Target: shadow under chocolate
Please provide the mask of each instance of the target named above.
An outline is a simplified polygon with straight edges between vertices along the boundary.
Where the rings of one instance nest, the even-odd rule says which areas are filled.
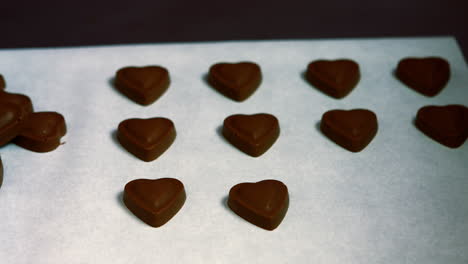
[[[124,192],[125,191],[119,191],[117,195],[116,196],[117,202],[124,211],[133,218],[140,222],[142,222],[139,218],[132,213],[126,206],[123,200]]]
[[[308,82],[307,77],[306,73],[307,75],[307,70],[304,70],[300,75],[303,80],[308,84],[310,85],[309,80]]]
[[[111,77],[108,79],[108,83],[112,88],[112,90],[122,98],[126,98],[125,99],[130,101],[134,103],[136,102],[133,101],[117,89],[116,85],[115,84],[115,79],[116,81],[115,77]]]
[[[223,125],[221,125],[217,127],[216,130],[217,135],[225,142],[229,144],[229,143],[223,135]]]
[[[320,135],[324,138],[328,139],[328,137],[322,132],[321,127],[321,120],[320,120],[316,122],[315,127],[319,134]]]
[[[236,147],[234,146],[224,137],[223,132],[223,125],[221,125],[216,128],[216,132],[217,134],[226,145],[230,145],[228,146],[234,149],[243,153],[243,152]]]
[[[119,149],[121,149],[123,151],[127,152],[127,151],[120,143],[117,136],[118,132],[118,131],[119,130],[115,129],[113,130],[112,130],[110,134],[111,136],[111,138],[115,145],[117,145]]]
[[[202,80],[209,88],[210,89],[219,95],[221,95],[223,97],[227,98],[231,100],[231,99],[227,97],[223,94],[219,92],[216,88],[213,87],[209,81],[209,73],[206,73],[202,75]]]
[[[233,215],[238,216],[238,215],[234,213],[231,209],[228,204],[229,196],[227,195],[225,196],[221,199],[221,205],[228,211]]]

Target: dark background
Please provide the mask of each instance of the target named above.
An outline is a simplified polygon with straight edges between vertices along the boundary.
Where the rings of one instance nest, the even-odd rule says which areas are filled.
[[[452,35],[456,37],[464,52],[466,59],[468,54],[468,0],[412,0],[375,1],[365,0],[346,1],[332,0],[311,1],[295,0],[271,1],[244,1],[183,1],[179,0],[167,1],[29,1],[16,0],[0,3],[0,48],[100,45],[116,44],[204,41],[222,40],[340,38]]]

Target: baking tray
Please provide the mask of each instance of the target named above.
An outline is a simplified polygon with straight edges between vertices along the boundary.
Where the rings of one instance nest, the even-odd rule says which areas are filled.
[[[0,148],[0,153],[5,168],[4,183],[0,190],[0,263],[341,263],[468,263],[468,143],[455,150],[445,147],[422,134],[413,124],[417,109],[426,105],[468,104],[468,69],[454,37],[431,37],[426,38],[406,38],[224,42],[33,49],[0,50],[0,70],[7,82],[7,91],[26,94],[32,99],[36,111],[56,111],[64,114],[68,129],[63,145],[53,152],[41,154],[29,151],[12,144]],[[289,187],[290,208],[282,224],[274,231],[263,230],[245,221],[230,211],[225,204],[229,189],[237,183],[258,181],[265,179],[279,179]],[[134,179],[176,177],[184,183],[187,194],[186,204],[171,221],[159,228],[150,227],[131,214],[121,201],[124,184]],[[116,140],[115,131],[120,120],[133,118],[166,117],[174,121],[178,135],[173,145],[156,161],[148,163],[139,160],[123,149]],[[278,117],[282,133],[271,149],[258,159],[250,157],[228,144],[218,132],[226,116],[239,113],[250,114],[260,112],[271,113]],[[352,153],[336,145],[321,134],[317,126],[322,114],[329,109],[369,108],[377,114],[380,130],[368,147],[359,153]],[[171,87],[156,103],[146,107],[135,104],[113,88],[112,79],[117,69],[131,65],[162,65],[170,71]],[[398,60],[408,56],[442,56],[451,63],[452,76],[446,88],[435,98],[425,97],[406,87],[393,76]],[[246,102],[238,103],[226,98],[207,85],[205,78],[210,65],[222,61],[245,61],[255,61],[262,67],[263,81],[260,87]],[[314,59],[350,58],[359,62],[362,79],[350,95],[340,100],[329,97],[309,85],[302,77],[307,65]]]

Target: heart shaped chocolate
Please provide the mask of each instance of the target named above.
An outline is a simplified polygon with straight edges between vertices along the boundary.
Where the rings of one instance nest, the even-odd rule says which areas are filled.
[[[219,63],[212,66],[209,71],[208,82],[217,90],[224,95],[236,101],[243,101],[253,94],[259,86],[262,80],[262,75],[260,67],[256,64],[251,62],[242,62],[238,63]]]
[[[276,180],[265,180],[255,183],[240,183],[231,188],[230,192],[229,192],[228,205],[235,213],[249,222],[262,228],[269,230],[273,230],[279,226],[286,214],[289,204],[289,198],[287,186],[281,182]]]
[[[409,87],[422,94],[430,97],[437,95],[447,84],[450,78],[450,68],[449,64],[445,59],[436,57],[428,57],[426,58],[403,58],[398,64],[396,71],[397,78]]]
[[[21,106],[13,103],[0,103],[0,147],[8,143],[19,134],[22,128],[26,116],[22,110]]]
[[[377,117],[373,112],[365,109],[356,109],[348,111],[342,110],[332,110],[323,114],[320,125],[320,128],[323,134],[339,145],[348,150],[354,152],[358,152],[365,148],[372,140],[376,134],[378,129]]]
[[[267,151],[275,142],[279,136],[280,130],[278,119],[273,115],[261,113],[262,114],[244,115],[239,114],[230,116],[225,119],[222,132],[224,137],[233,145],[245,153],[254,157],[258,157]]]
[[[308,66],[306,74],[306,78],[313,86],[330,96],[337,98],[342,98],[349,94],[359,81],[360,79],[360,74],[359,65],[354,61],[347,59],[340,59],[338,60],[319,60],[311,62]]]
[[[147,66],[145,67],[126,67],[117,71],[115,79],[115,85],[118,90],[132,100],[142,105],[149,105],[158,99],[168,88],[170,83],[169,72],[164,68],[160,66]]]
[[[186,195],[183,184],[179,180],[171,178],[163,178],[154,180],[144,179],[133,180],[125,185],[123,199],[125,205],[130,211],[144,222],[153,227],[160,227],[169,221],[182,207],[186,199]]]
[[[48,152],[54,150],[61,144],[60,140],[66,133],[66,126],[64,117],[60,114],[56,112],[37,112],[29,115],[28,119],[24,123],[22,130],[14,140],[14,143],[26,149],[37,152]]]
[[[0,73],[0,90],[4,90],[6,86],[6,83],[2,75]]]
[[[465,142],[468,136],[468,108],[462,105],[448,105],[444,106],[427,106],[423,107],[418,110],[415,122],[416,127],[428,136],[439,143],[451,148],[458,148]]]
[[[121,122],[118,127],[117,137],[122,146],[137,157],[144,161],[148,162],[156,159],[169,148],[175,139],[176,135],[176,131],[173,122],[166,118],[161,118],[139,119],[133,118],[135,119],[128,119]]]

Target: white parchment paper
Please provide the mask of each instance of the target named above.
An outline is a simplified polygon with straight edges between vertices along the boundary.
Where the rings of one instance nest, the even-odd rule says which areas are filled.
[[[58,111],[66,117],[68,132],[63,139],[66,143],[53,152],[42,154],[32,152],[11,144],[0,149],[5,169],[4,182],[0,190],[0,263],[367,263],[468,264],[468,143],[457,149],[449,149],[428,138],[414,127],[413,120],[418,109],[424,105],[468,104],[468,68],[454,39],[450,37],[415,38],[237,42],[89,47],[75,48],[0,50],[0,70],[7,82],[7,91],[26,94],[32,99],[36,111]],[[271,178],[283,181],[289,188],[290,208],[282,224],[274,231],[265,231],[245,221],[230,211],[225,204],[229,189],[239,182],[253,182]],[[124,184],[134,179],[176,177],[184,183],[187,194],[186,204],[173,219],[161,228],[149,227],[129,212],[121,201]],[[156,161],[148,163],[138,160],[118,145],[114,133],[119,122],[132,117],[167,117],[174,121],[178,135],[173,145]],[[228,144],[217,131],[226,116],[238,113],[251,114],[265,112],[276,115],[280,121],[281,135],[271,149],[258,159],[250,157]],[[322,114],[329,109],[369,108],[378,115],[379,132],[369,146],[360,153],[351,153],[336,145],[321,134],[317,127]],[[144,107],[132,102],[114,89],[110,82],[118,68],[128,66],[161,65],[169,69],[172,82],[168,91],[154,104]],[[425,97],[406,87],[392,76],[399,59],[408,56],[442,56],[451,63],[452,77],[446,88],[435,98]],[[255,61],[261,66],[264,78],[260,88],[244,103],[231,101],[208,86],[204,79],[210,65],[221,61],[234,62],[245,60]],[[341,100],[328,97],[308,84],[302,77],[308,63],[315,59],[352,58],[360,64],[362,79],[350,95]]]

